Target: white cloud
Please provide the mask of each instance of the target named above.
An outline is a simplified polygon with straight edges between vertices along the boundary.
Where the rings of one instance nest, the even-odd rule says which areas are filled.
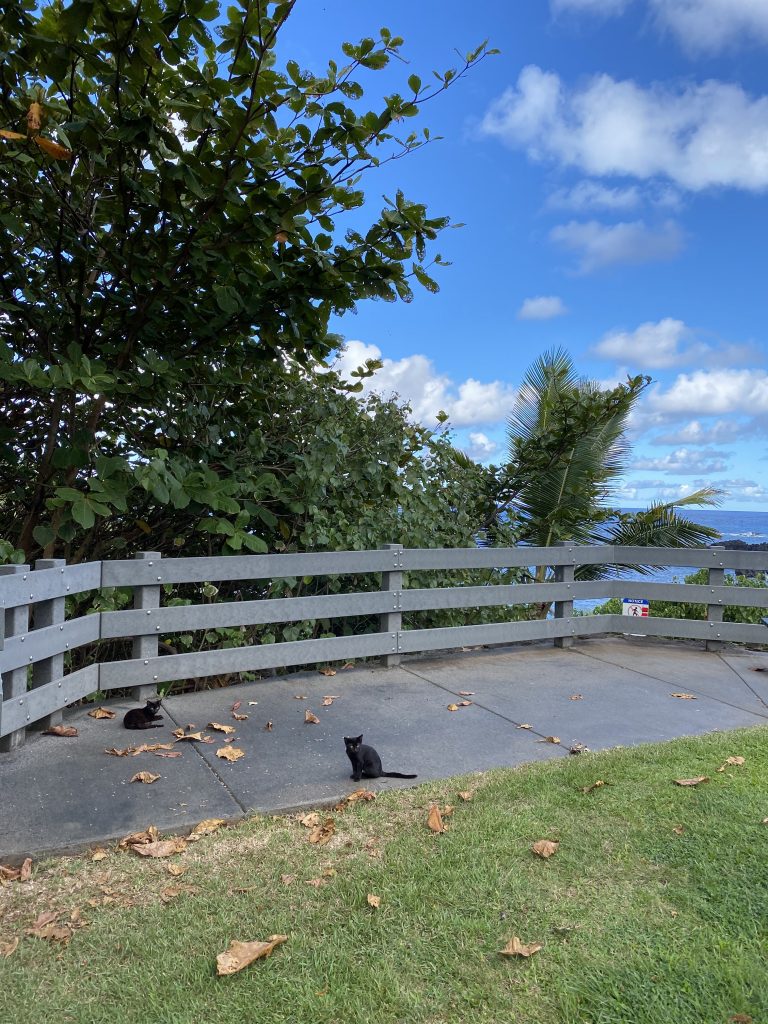
[[[641,457],[634,459],[631,468],[635,470],[649,470],[680,475],[689,475],[717,473],[726,471],[729,467],[729,461],[723,454],[711,449],[695,450],[681,448],[669,454],[658,458]]]
[[[735,413],[757,416],[768,414],[768,373],[762,369],[721,369],[717,370],[699,370],[689,374],[680,374],[668,388],[658,387],[647,397],[647,404],[650,411],[670,415],[712,416]]]
[[[551,5],[553,12],[557,13],[561,11],[582,11],[594,14],[607,15],[621,14],[633,0],[551,0]]]
[[[539,296],[525,299],[516,317],[522,320],[545,320],[564,315],[568,312],[561,298],[554,296]]]
[[[683,350],[680,345],[691,337],[692,332],[682,321],[670,318],[664,318],[656,323],[650,322],[643,323],[633,331],[615,331],[607,333],[592,351],[599,356],[615,360],[623,364],[628,363],[640,369],[665,368],[678,364],[702,354],[707,350],[706,346],[695,345]]]
[[[489,458],[499,449],[498,443],[490,439],[482,432],[470,432],[468,436],[470,444],[463,449],[468,456],[476,461],[482,461]]]
[[[610,187],[590,179],[585,179],[568,188],[558,189],[547,198],[546,205],[548,209],[565,209],[583,213],[593,210],[605,210],[615,212],[626,212],[645,204],[659,208],[674,209],[680,207],[680,196],[676,189],[667,185],[641,188],[636,185],[621,187]]]
[[[672,31],[686,50],[716,52],[742,42],[757,43],[768,41],[768,4],[763,0],[646,0],[658,27]],[[607,17],[623,14],[634,0],[551,0],[552,13],[573,12]]]
[[[656,13],[658,22],[672,30],[686,49],[715,52],[740,42],[768,42],[768,4],[763,0],[651,0],[651,6]]]
[[[662,175],[683,188],[696,191],[719,185],[758,191],[768,188],[768,97],[753,98],[738,85],[713,80],[673,88],[657,85],[645,88],[631,81],[618,81],[606,74],[596,75],[580,87],[568,90],[556,74],[532,65],[521,70],[516,87],[509,87],[490,107],[482,123],[482,130],[514,147],[525,149],[532,160],[552,160],[564,166],[573,166],[594,177],[620,175],[646,179]]]
[[[763,502],[768,501],[768,489],[763,484],[747,479],[726,479],[718,482],[717,486],[722,488],[726,493],[729,500],[741,500],[751,502]]]
[[[744,364],[763,355],[754,346],[730,344],[710,345],[696,337],[696,332],[682,321],[671,318],[665,318],[657,322],[647,322],[640,325],[633,331],[611,330],[590,350],[593,354],[616,361],[623,366],[631,366],[635,369],[662,369],[683,364],[706,364],[710,369],[716,366],[732,367],[736,364]]]
[[[375,392],[383,396],[397,395],[411,404],[414,418],[429,425],[433,424],[439,411],[443,410],[449,415],[452,425],[457,427],[496,423],[504,420],[514,404],[517,389],[499,380],[485,383],[470,377],[457,385],[450,377],[437,373],[433,361],[420,353],[399,360],[383,359],[383,368],[364,381],[364,392]],[[376,346],[353,340],[347,342],[334,365],[342,377],[350,379],[351,371],[364,364],[367,359],[381,359],[381,350]]]
[[[663,479],[654,479],[633,481],[634,486],[638,492],[643,491],[650,492],[647,498],[642,499],[646,502],[657,501],[667,502],[681,499],[702,488],[712,486],[721,487],[721,483],[701,478],[674,485]],[[690,508],[687,514],[695,520],[695,508]]]
[[[639,188],[635,186],[610,188],[592,180],[582,180],[569,189],[559,189],[550,195],[546,205],[553,209],[567,209],[581,212],[596,209],[602,209],[616,211],[627,211],[640,205],[642,198]]]
[[[750,428],[738,421],[720,419],[708,425],[703,424],[700,420],[694,419],[675,430],[652,439],[651,444],[694,445],[702,445],[730,443],[742,437],[760,432],[756,425]]]
[[[683,244],[682,232],[675,222],[668,220],[658,229],[649,228],[644,221],[622,222],[611,225],[592,220],[586,222],[574,221],[554,227],[550,232],[550,239],[579,254],[579,272],[586,274],[604,267],[620,264],[636,264],[672,258],[678,254]]]

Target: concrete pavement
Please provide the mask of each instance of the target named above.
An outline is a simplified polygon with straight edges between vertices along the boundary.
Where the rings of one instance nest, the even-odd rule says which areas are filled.
[[[277,813],[336,802],[354,789],[342,736],[360,734],[380,752],[385,770],[418,773],[414,783],[386,778],[365,784],[372,789],[388,789],[489,768],[568,756],[568,747],[579,742],[593,750],[768,723],[768,670],[768,655],[734,648],[708,654],[697,644],[628,637],[581,639],[567,650],[542,643],[405,658],[399,668],[355,667],[328,677],[315,672],[269,678],[224,688],[168,697],[164,703],[165,728],[138,732],[122,728],[122,714],[135,703],[120,700],[104,703],[118,714],[114,720],[94,720],[83,707],[66,714],[65,723],[77,727],[78,737],[31,736],[20,750],[0,756],[0,863],[14,863],[26,856],[74,852],[109,842],[154,823],[162,832],[182,832],[205,818],[236,819],[252,812]],[[106,748],[172,741],[171,730],[193,724],[215,740],[210,744],[187,741],[175,745],[181,757],[165,758],[149,752],[121,757],[105,754]],[[236,745],[246,756],[231,764],[215,755],[228,737],[206,727],[210,721],[236,727]],[[139,770],[161,775],[151,786],[128,781]],[[231,715],[236,700],[248,720],[237,722]],[[452,713],[446,707],[465,698],[473,703]],[[308,708],[319,718],[319,725],[304,722]],[[539,741],[552,734],[561,738],[560,746]],[[680,691],[694,695],[694,700],[671,697]],[[322,704],[324,695],[337,697],[329,707]]]

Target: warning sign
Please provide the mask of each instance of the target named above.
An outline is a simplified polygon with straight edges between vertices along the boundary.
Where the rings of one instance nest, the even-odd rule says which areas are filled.
[[[646,599],[624,598],[622,601],[622,614],[627,616],[636,617],[649,617],[649,603]]]

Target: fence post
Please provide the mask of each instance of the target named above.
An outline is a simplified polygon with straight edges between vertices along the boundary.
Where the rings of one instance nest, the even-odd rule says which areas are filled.
[[[33,631],[29,636],[30,642],[34,642],[34,629],[63,624],[65,617],[65,597],[59,597],[35,603],[32,610],[32,619]],[[64,673],[64,654],[60,653],[33,663],[32,674],[32,689],[39,687],[62,677]],[[63,707],[36,721],[30,727],[36,731],[44,730],[63,722]],[[66,559],[36,559],[35,570],[58,568],[64,573],[66,565]]]
[[[137,660],[145,660],[158,656],[159,648],[159,639],[153,623],[151,613],[153,609],[159,608],[161,588],[158,581],[157,585],[134,587],[134,595],[133,606],[134,610],[147,610],[148,634],[134,636],[132,650],[132,659]],[[131,695],[136,701],[144,701],[156,697],[157,689],[154,684],[147,684],[132,688]],[[159,562],[162,557],[161,552],[138,552],[133,557],[139,560],[149,560],[150,565]],[[161,574],[157,573],[157,577],[159,582]],[[150,625],[152,630],[150,634]]]
[[[724,585],[724,580],[725,572],[721,562],[718,568],[710,567],[708,571],[708,585],[711,587]],[[707,618],[710,623],[721,623],[723,620],[723,605],[720,603],[716,604],[709,604],[707,607]],[[723,649],[724,644],[721,640],[715,639],[705,640],[705,650],[709,652],[715,652]],[[726,549],[722,547],[712,548],[713,552],[721,552]],[[713,633],[716,633],[716,627],[712,626]]]
[[[385,612],[380,615],[380,631],[390,633],[393,639],[393,652],[398,651],[397,636],[401,629],[402,621],[402,614],[400,610],[400,592],[402,588],[402,544],[383,544],[381,549],[392,551],[393,555],[393,571],[382,572],[381,590],[386,592],[390,592],[392,597],[392,611]],[[385,667],[393,667],[399,665],[402,657],[397,653],[383,655],[383,663]]]
[[[556,565],[554,578],[557,583],[573,584],[575,572],[574,563],[561,565]],[[554,619],[572,618],[573,614],[573,599],[568,600],[556,600],[554,607]],[[554,638],[554,646],[558,648],[568,648],[572,646],[574,641],[573,635]],[[567,542],[555,541],[553,547],[565,547]],[[574,550],[571,544],[570,551]]]
[[[24,605],[6,609],[4,616],[0,613],[0,651],[3,645],[2,639],[3,631],[6,639],[12,636],[27,634],[29,625],[29,607]],[[4,674],[0,686],[0,721],[2,717],[2,702],[17,698],[22,699],[27,693],[27,666],[22,666]],[[0,738],[0,752],[8,752],[21,746],[25,742],[26,730],[20,729]],[[9,575],[29,572],[30,565],[5,565],[0,568],[0,575]]]

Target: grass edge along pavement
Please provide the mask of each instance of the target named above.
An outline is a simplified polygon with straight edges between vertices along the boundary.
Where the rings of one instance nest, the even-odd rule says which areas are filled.
[[[105,859],[65,858],[33,865],[31,881],[8,881],[0,889],[0,954],[20,940],[9,956],[0,955],[1,1020],[18,1024],[52,1018],[60,1022],[184,1022],[361,1022],[425,1024],[522,1020],[535,1024],[713,1024],[767,1020],[768,872],[764,847],[768,841],[768,727],[757,727],[431,782],[302,821],[307,816],[255,817],[206,837],[169,858],[145,858],[110,848]],[[235,940],[267,939],[278,933],[289,937],[267,960],[255,962],[233,977],[216,978],[216,957]],[[70,937],[47,939],[26,933],[45,911],[59,914],[54,924]],[[528,958],[499,955],[512,936],[543,947]],[[432,804],[440,806],[447,832],[432,832],[426,821]],[[547,860],[532,853],[531,844],[544,838],[560,845]],[[335,827],[325,843],[309,841],[330,817]],[[675,780],[709,778],[695,786],[675,785]]]

